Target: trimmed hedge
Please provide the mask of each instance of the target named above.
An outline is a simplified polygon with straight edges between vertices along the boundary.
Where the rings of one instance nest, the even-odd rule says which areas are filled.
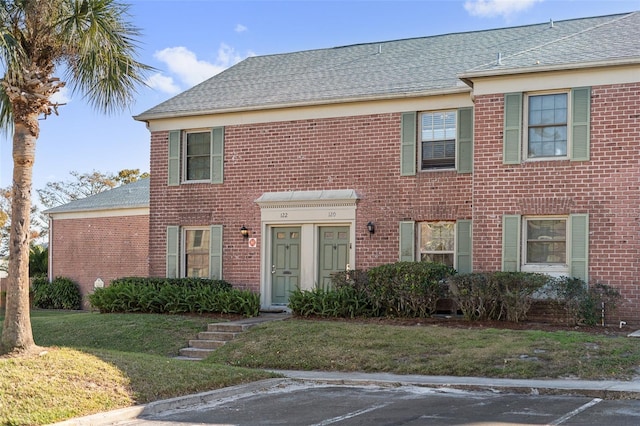
[[[406,317],[427,317],[436,312],[436,306],[438,301],[446,296],[447,291],[445,279],[456,274],[456,270],[441,263],[418,262],[397,262],[390,264],[385,264],[368,270],[368,285],[366,291],[370,301],[379,315]]]
[[[134,277],[114,280],[108,287],[96,289],[88,298],[92,306],[102,312],[132,312],[177,314],[182,313],[220,313],[239,314],[250,317],[259,315],[260,303],[259,294],[244,290],[233,289],[230,283],[222,280],[217,280],[190,278],[178,279],[152,278],[139,278]]]
[[[376,267],[366,271],[357,270],[335,273],[332,278],[333,289],[298,290],[292,293],[288,305],[296,315],[307,316],[311,315],[341,317],[369,316],[374,317],[386,316],[409,317],[427,317],[435,313],[437,301],[446,295],[445,278],[455,274],[455,270],[443,264],[422,262],[397,262]]]
[[[483,272],[479,273],[461,274],[448,278],[449,296],[454,300],[466,320],[502,320],[517,322],[525,319],[534,299],[534,294],[540,290],[549,280],[549,276],[537,273],[513,272]]]
[[[81,309],[81,303],[82,299],[79,287],[75,282],[68,278],[62,277],[57,277],[50,283],[46,275],[39,275],[32,278],[32,302],[34,307],[42,309],[56,309],[77,310]]]

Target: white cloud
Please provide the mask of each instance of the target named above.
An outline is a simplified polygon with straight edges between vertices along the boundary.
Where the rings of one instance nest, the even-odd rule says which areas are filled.
[[[173,78],[163,75],[159,73],[155,73],[147,79],[146,83],[150,88],[156,89],[169,94],[176,94],[182,91],[180,87],[174,83]]]
[[[53,94],[50,99],[52,103],[64,104],[68,104],[71,100],[70,93],[67,87],[62,87],[59,91]]]
[[[241,24],[237,24],[234,31],[238,33],[241,33],[247,31],[248,29],[247,27]]]
[[[467,0],[464,5],[465,10],[473,16],[488,17],[503,16],[506,20],[512,15],[528,9],[536,3],[544,1],[542,0]]]
[[[199,83],[223,70],[225,68],[204,61],[198,60],[196,54],[183,47],[171,47],[155,52],[154,57],[167,65],[170,72],[177,75],[179,79],[190,86],[192,86]]]
[[[175,75],[179,82],[189,87],[193,86],[219,73],[242,60],[248,56],[252,56],[253,52],[249,52],[245,55],[239,54],[234,48],[223,43],[221,43],[214,63],[212,63],[198,59],[195,53],[189,50],[185,47],[171,47],[155,52],[154,57],[167,65],[169,73]],[[150,79],[152,83],[156,84],[155,88],[171,93],[175,93],[181,90],[174,81],[173,77],[169,77],[161,74],[156,74]]]

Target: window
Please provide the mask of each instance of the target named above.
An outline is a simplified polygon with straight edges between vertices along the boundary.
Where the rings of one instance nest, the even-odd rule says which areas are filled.
[[[454,267],[455,249],[455,222],[420,222],[420,260],[430,262],[442,263],[449,266]]]
[[[568,152],[567,145],[568,140],[567,133],[568,103],[567,99],[568,97],[567,93],[555,93],[557,94],[535,95],[531,95],[527,97],[528,101],[528,112],[527,116],[528,136],[528,143],[527,158],[553,157],[566,157]]]
[[[435,112],[421,113],[420,118],[421,158],[421,170],[447,168],[455,168],[456,140],[456,111],[439,111]]]
[[[523,158],[531,160],[568,159],[572,161],[588,161],[590,157],[590,121],[591,91],[590,87],[582,87],[563,92],[549,93],[508,93],[504,95],[503,161],[504,164],[520,164]]]
[[[589,248],[589,214],[570,214],[566,216],[536,216],[504,215],[502,229],[502,271],[511,271],[538,272],[557,276],[562,275],[588,280]]]
[[[209,229],[184,229],[184,269],[186,277],[200,277],[209,278],[209,261],[210,257],[209,252]]]
[[[439,221],[425,222],[403,221],[399,222],[399,260],[413,262],[418,258],[421,260],[439,262],[456,268],[459,273],[469,273],[473,271],[472,260],[472,221],[467,219],[459,219],[455,221]],[[416,244],[416,227],[419,234]],[[417,248],[419,253],[415,252]]]
[[[209,180],[211,171],[211,132],[198,132],[196,133],[186,133],[185,150],[185,177],[187,181]]]
[[[525,264],[566,264],[566,252],[567,248],[566,239],[567,230],[566,223],[566,219],[525,219],[525,225],[524,230],[526,243],[524,248],[526,253],[525,260]]]
[[[188,131],[175,130],[169,132],[168,161],[168,186],[176,186],[184,182],[198,182],[223,183],[224,167],[224,127],[217,127],[210,130]]]
[[[473,173],[473,107],[463,107],[453,111],[427,112],[420,114],[416,112],[405,112],[401,114],[400,139],[400,176],[415,176],[417,169],[423,170],[454,169],[459,173]]]
[[[217,279],[222,279],[222,225],[213,225],[205,227],[190,227],[167,226],[166,257],[166,276],[170,278],[183,277],[195,277]]]

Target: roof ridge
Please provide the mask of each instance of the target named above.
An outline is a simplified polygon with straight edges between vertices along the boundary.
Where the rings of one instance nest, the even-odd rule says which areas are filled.
[[[478,33],[509,30],[519,28],[533,27],[547,24],[544,22],[532,23],[507,27],[489,28],[475,30],[436,34],[412,37],[374,41],[341,45],[330,47],[321,47],[294,51],[274,53],[270,53],[252,56],[245,58],[246,59],[271,57],[296,54],[301,54],[311,52],[327,51],[331,50],[362,46],[377,45],[385,43],[392,43],[433,38]],[[611,17],[616,17],[618,18],[599,25],[598,26],[610,23],[636,13],[640,13],[640,11],[634,11],[632,12],[627,12],[604,15],[596,16],[590,16],[578,18],[572,18],[556,21],[555,23],[590,20]]]
[[[615,23],[621,20],[626,19],[635,14],[640,13],[640,11],[628,12],[630,13],[601,16],[604,17],[610,16],[615,18],[593,26],[567,35],[541,44],[536,46],[531,47],[527,49],[522,50],[512,54],[503,56],[502,59],[510,58],[515,57],[522,54],[539,49],[546,46],[576,37],[579,35],[586,33],[610,24]],[[567,22],[565,21],[558,21],[561,22]],[[490,65],[488,64],[482,66]]]

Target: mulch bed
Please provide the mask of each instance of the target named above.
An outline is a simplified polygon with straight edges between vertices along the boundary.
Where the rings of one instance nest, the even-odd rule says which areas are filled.
[[[636,330],[626,327],[621,329],[615,326],[594,326],[578,325],[570,326],[561,324],[530,321],[513,322],[489,320],[480,320],[470,321],[458,316],[445,316],[438,315],[428,318],[393,318],[389,317],[375,318],[362,318],[346,319],[342,318],[304,317],[293,317],[297,319],[319,320],[328,321],[345,321],[357,323],[390,325],[403,326],[420,326],[435,325],[439,326],[463,329],[498,329],[521,330],[562,331],[570,331],[583,332],[611,336],[625,336]]]

